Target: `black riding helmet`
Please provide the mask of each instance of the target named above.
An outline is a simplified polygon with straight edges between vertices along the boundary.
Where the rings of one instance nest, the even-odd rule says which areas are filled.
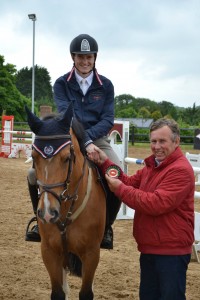
[[[73,39],[70,45],[70,53],[73,54],[93,54],[91,53],[97,54],[98,50],[98,45],[95,39],[94,38],[87,34],[81,34],[79,35]]]

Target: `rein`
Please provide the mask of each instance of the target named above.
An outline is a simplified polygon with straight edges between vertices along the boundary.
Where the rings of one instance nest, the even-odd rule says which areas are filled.
[[[62,191],[62,193],[64,197],[63,198],[64,201],[70,200],[71,202],[69,209],[65,218],[64,222],[63,222],[59,219],[56,224],[60,230],[61,234],[63,234],[67,231],[66,230],[67,225],[71,224],[71,222],[75,220],[82,211],[84,209],[79,209],[83,207],[81,206],[76,210],[74,214],[73,215],[73,210],[75,202],[78,198],[78,190],[81,182],[85,174],[86,163],[86,159],[84,156],[84,161],[81,175],[79,179],[74,192],[73,195],[71,195],[67,194],[66,198],[63,193]],[[75,213],[76,213],[76,217],[73,217]],[[78,215],[77,212],[77,211],[79,211]],[[66,190],[64,192],[68,190],[66,188]],[[84,204],[84,207],[83,208],[86,206]],[[83,202],[84,203],[84,199]]]

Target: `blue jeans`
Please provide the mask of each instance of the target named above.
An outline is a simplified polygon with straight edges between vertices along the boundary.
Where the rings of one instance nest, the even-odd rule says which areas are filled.
[[[185,300],[186,298],[185,294],[186,290],[186,274],[188,266],[191,256],[190,254],[186,255],[164,255],[144,254],[140,254],[140,267],[141,271],[140,286],[140,300]]]

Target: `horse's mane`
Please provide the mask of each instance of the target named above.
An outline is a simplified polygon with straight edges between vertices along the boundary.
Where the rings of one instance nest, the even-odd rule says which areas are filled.
[[[85,144],[84,145],[85,137],[85,130],[81,122],[80,122],[75,118],[73,118],[72,124],[72,128],[75,135],[78,141],[80,149],[83,155],[87,154],[86,153]]]
[[[85,139],[85,130],[81,122],[80,122],[74,117],[73,116],[72,125],[73,126],[71,126],[76,137],[78,141],[80,149],[83,155],[85,155],[86,152],[84,143]],[[57,113],[52,113],[43,117],[42,120],[44,121],[52,119],[56,119],[55,120],[60,118],[60,115]]]

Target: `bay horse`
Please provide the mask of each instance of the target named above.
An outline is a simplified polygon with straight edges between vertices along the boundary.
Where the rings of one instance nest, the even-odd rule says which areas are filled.
[[[32,153],[33,163],[35,169],[40,198],[37,211],[37,215],[39,230],[41,237],[41,250],[43,261],[49,274],[51,285],[51,300],[63,300],[68,299],[67,276],[67,270],[72,274],[82,277],[82,282],[79,293],[79,300],[90,300],[94,299],[94,295],[92,287],[96,269],[98,265],[100,256],[100,245],[104,234],[106,215],[106,198],[105,193],[98,179],[98,174],[95,169],[90,167],[83,148],[84,131],[76,120],[73,119],[72,106],[71,104],[62,116],[47,117],[46,120],[41,120],[26,107],[28,119],[28,123],[35,136]]]

